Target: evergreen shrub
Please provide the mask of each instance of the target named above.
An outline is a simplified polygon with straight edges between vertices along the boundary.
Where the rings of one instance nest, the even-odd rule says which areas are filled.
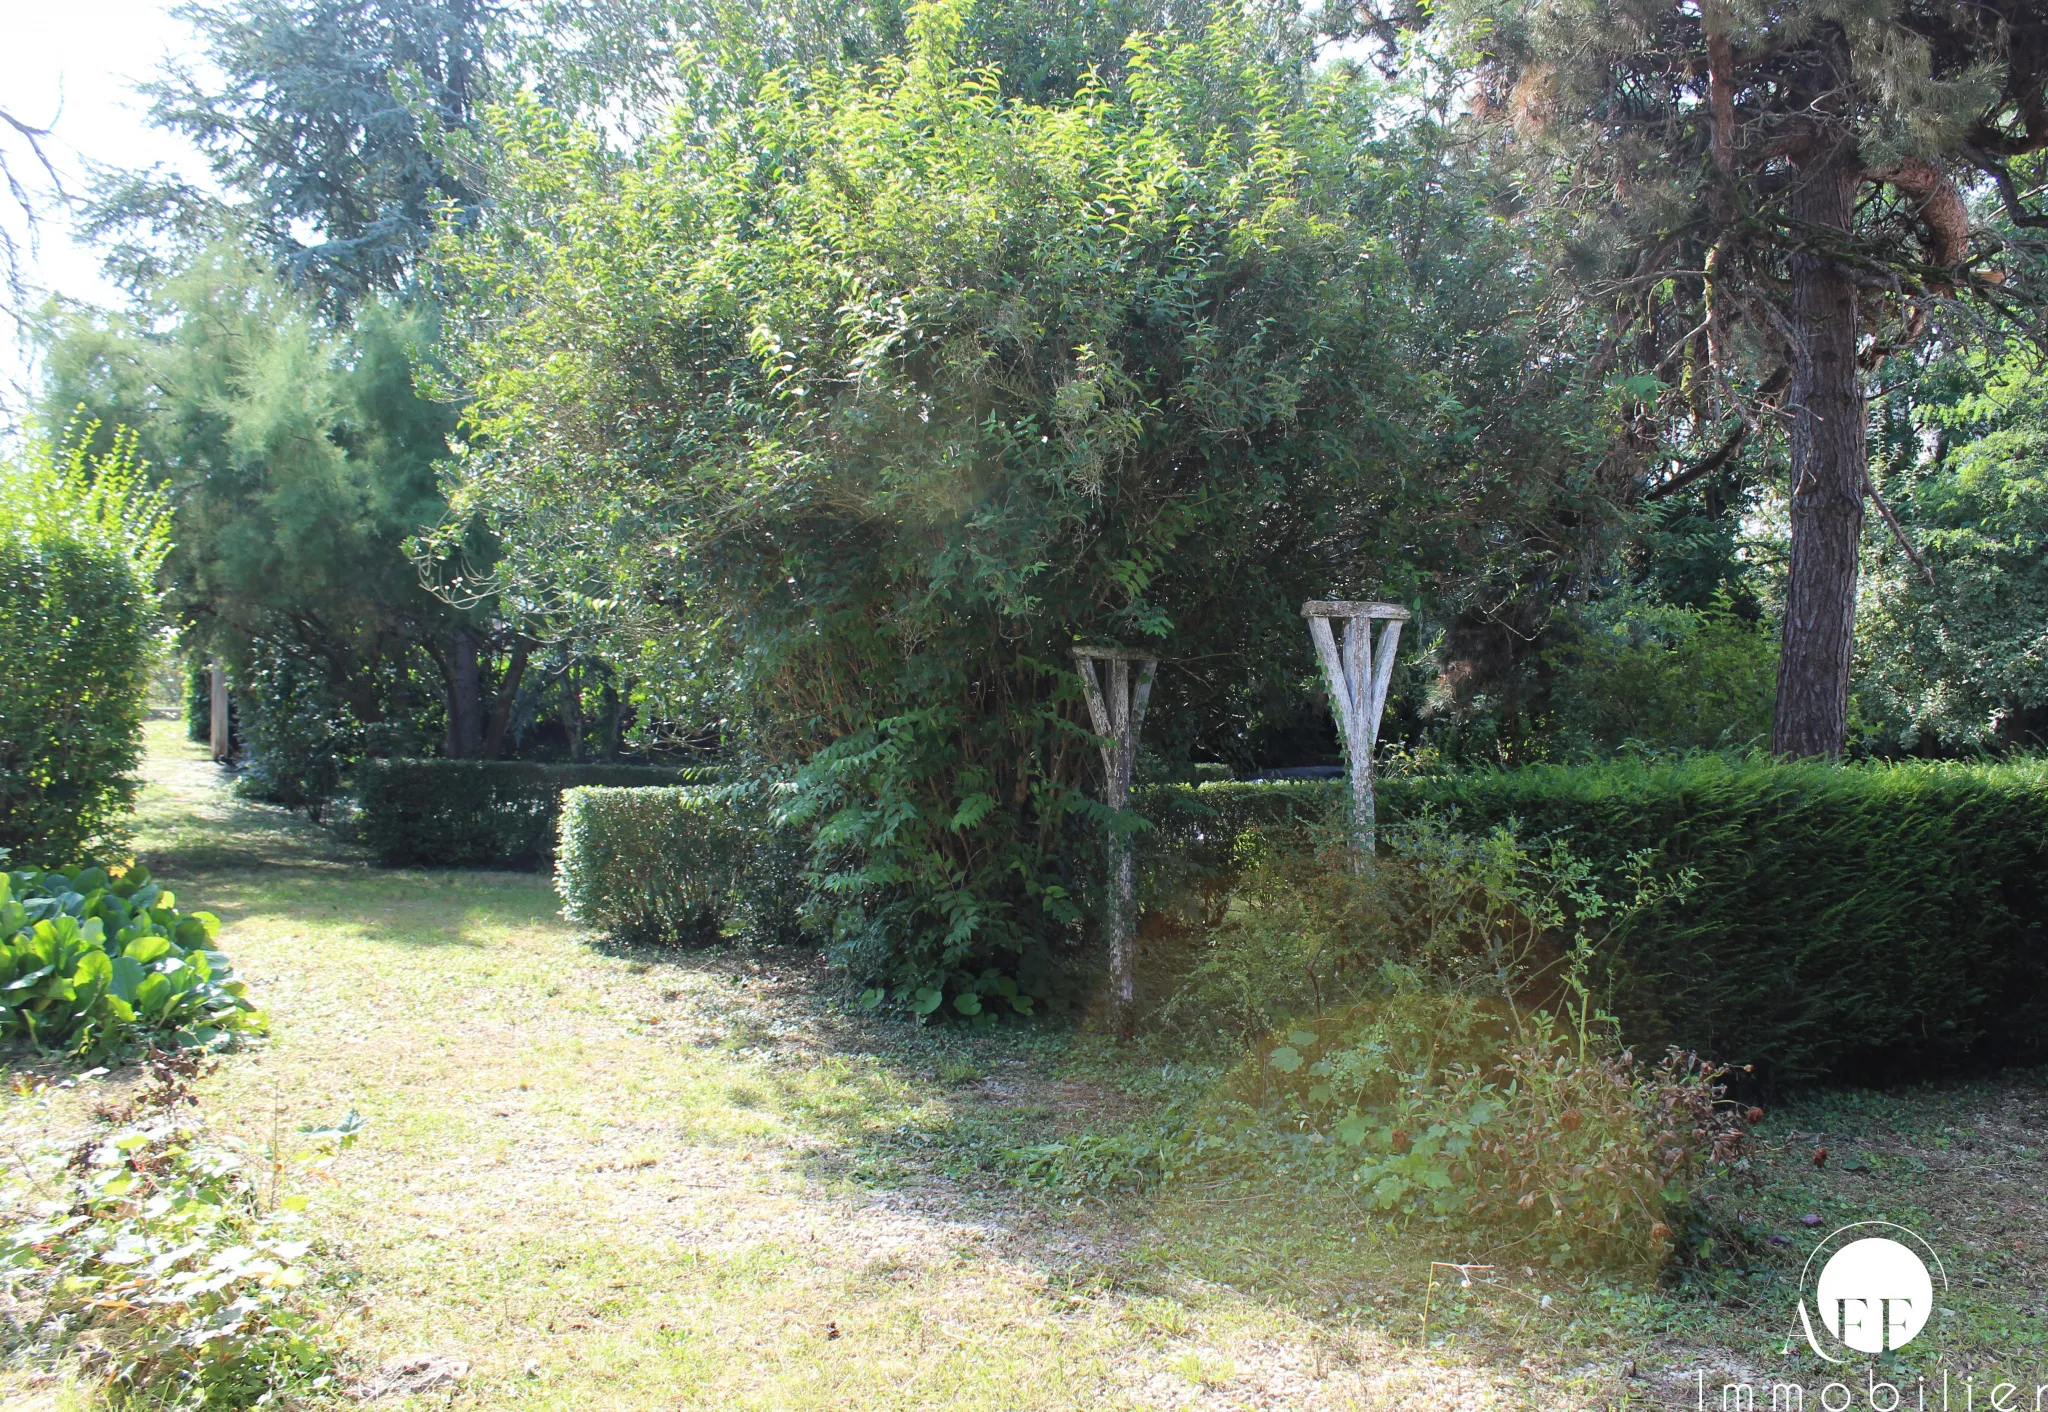
[[[236,782],[236,791],[244,796],[304,813],[315,822],[323,822],[344,786],[345,769],[361,754],[363,730],[352,714],[307,664],[260,642],[238,676],[248,750],[246,764]]]
[[[798,936],[809,853],[804,830],[775,820],[767,788],[757,785],[652,788],[577,787],[563,796],[556,885],[571,920],[631,941],[709,940],[727,930],[742,930],[760,941],[789,940]]]
[[[435,759],[415,760],[375,759],[358,763],[355,782],[360,836],[383,865],[534,869],[553,856],[563,791],[588,786],[656,786],[709,781],[713,773],[702,769],[616,764],[573,764]]]
[[[206,744],[211,738],[211,672],[209,666],[196,660],[187,664],[183,705],[187,739]]]
[[[2048,762],[1855,766],[1696,757],[1395,778],[1380,782],[1381,818],[1391,824],[1435,811],[1475,834],[1513,821],[1525,841],[1560,840],[1603,877],[1691,872],[1694,885],[1659,902],[1595,957],[1605,996],[1638,1048],[1675,1044],[1755,1069],[1764,1083],[1891,1080],[2048,1056]],[[1341,784],[1154,785],[1134,802],[1158,826],[1143,836],[1145,903],[1159,921],[1182,925],[1196,915],[1219,918],[1247,855],[1300,840],[1316,809],[1342,809]]]

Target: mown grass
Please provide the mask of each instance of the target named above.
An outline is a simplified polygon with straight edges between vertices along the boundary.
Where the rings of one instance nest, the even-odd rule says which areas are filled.
[[[1828,1223],[1882,1213],[1917,1225],[1956,1259],[1939,1347],[1954,1367],[2044,1365],[2047,1099],[2034,1079],[1791,1105],[1764,1124],[1766,1181],[1735,1216],[1756,1248],[1681,1283],[1549,1273],[1425,1231],[1396,1231],[1286,1180],[1210,1177],[1133,1190],[1113,1179],[1166,1101],[1198,1102],[1222,1077],[1160,1050],[1047,1027],[936,1033],[861,1015],[809,953],[628,950],[598,944],[562,922],[544,876],[379,870],[320,830],[234,799],[170,721],[156,721],[138,850],[186,899],[225,918],[224,941],[273,1014],[274,1040],[227,1062],[205,1090],[211,1120],[256,1142],[359,1109],[369,1132],[313,1197],[334,1340],[355,1372],[419,1351],[467,1360],[460,1404],[528,1408],[1528,1408],[1692,1406],[1695,1371],[1803,1369],[1783,1348],[1809,1210]],[[96,1091],[133,1082],[124,1072],[67,1093],[40,1121],[54,1138],[82,1125]],[[50,1404],[61,1385],[20,1366],[0,1388]],[[1430,1274],[1432,1259],[1495,1263],[1469,1289]],[[1815,1132],[1831,1149],[1826,1168],[1811,1165]],[[1430,1303],[1430,1347],[1418,1346],[1424,1298]],[[378,1405],[442,1405],[440,1392]]]

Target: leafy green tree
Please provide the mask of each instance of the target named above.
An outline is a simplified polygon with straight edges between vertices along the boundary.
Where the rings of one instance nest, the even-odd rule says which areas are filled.
[[[19,863],[70,864],[91,848],[117,842],[137,787],[131,774],[140,756],[149,671],[160,626],[154,577],[167,549],[167,504],[137,459],[133,436],[119,436],[104,454],[90,454],[87,436],[69,438],[60,449],[36,440],[15,460],[0,464],[0,661],[0,851],[11,851]]]
[[[426,587],[406,541],[439,525],[447,509],[437,482],[457,413],[417,392],[412,369],[437,336],[432,312],[368,300],[345,332],[327,326],[307,299],[233,245],[221,245],[165,285],[134,316],[72,317],[46,351],[50,406],[84,406],[99,418],[137,428],[145,453],[167,480],[177,506],[178,546],[166,565],[167,603],[195,648],[218,654],[233,668],[256,739],[297,740],[286,722],[326,720],[315,736],[371,732],[364,745],[418,749],[424,729],[438,728],[446,754],[468,756],[497,754],[532,643],[503,619],[487,596],[459,608]],[[492,552],[487,540],[458,538],[443,571]],[[258,682],[289,682],[293,688],[273,703],[249,693]],[[287,784],[281,797],[317,808],[316,797]],[[279,778],[318,777],[311,758]],[[274,730],[260,718],[275,704]]]
[[[1675,452],[1677,464],[1644,487],[1652,496],[1738,466],[1733,454],[1763,425],[1789,426],[1791,539],[1772,748],[1788,755],[1837,754],[1844,741],[1860,538],[1868,496],[1865,374],[1935,325],[1959,332],[1953,300],[2022,314],[2043,299],[2025,265],[2006,263],[1966,196],[1998,194],[2006,237],[2048,222],[2019,196],[2048,141],[2048,11],[2020,0],[1965,5],[1939,0],[1700,0],[1470,0],[1435,12],[1481,28],[1481,114],[1513,133],[1532,188],[1567,228],[1588,283],[1611,313],[1606,359],[1638,370],[1639,436]]]
[[[1622,748],[1657,750],[1748,750],[1768,740],[1776,662],[1775,644],[1767,630],[1733,611],[1726,599],[1696,610],[1618,592],[1571,616],[1550,653],[1551,752],[1562,759],[1600,758]]]
[[[118,251],[120,265],[140,283],[167,273],[156,248],[167,235],[184,247],[218,237],[231,224],[297,282],[318,291],[324,311],[337,316],[368,293],[415,293],[418,260],[443,212],[473,209],[478,194],[441,148],[468,127],[491,77],[488,37],[495,10],[486,0],[203,0],[176,11],[196,28],[204,48],[204,65],[174,64],[145,88],[155,124],[188,137],[207,157],[223,198],[155,173],[120,176],[101,192],[89,227],[103,239],[137,227],[154,238]]]
[[[753,100],[770,75],[781,69],[853,75],[880,59],[906,56],[915,6],[896,0],[771,0],[541,0],[509,46],[511,71],[552,108],[594,118],[635,138],[658,127],[680,105],[709,120]],[[1092,73],[1113,82],[1122,74],[1130,35],[1172,30],[1188,36],[1202,33],[1219,7],[1202,0],[975,0],[958,8],[959,41],[971,64],[994,71],[1005,95],[1037,102],[1070,100]],[[1299,24],[1275,23],[1273,33],[1298,46],[1309,33]]]
[[[1378,139],[1380,108],[1354,73],[1315,80],[1226,23],[1189,42],[1135,40],[1120,84],[1086,84],[1066,103],[1015,101],[994,72],[963,61],[964,6],[919,10],[908,57],[879,60],[867,77],[783,70],[710,128],[686,111],[628,164],[560,115],[520,102],[495,117],[503,159],[480,235],[448,253],[480,452],[460,461],[455,508],[493,520],[517,591],[657,641],[671,690],[698,692],[772,769],[795,774],[794,815],[816,826],[820,920],[844,965],[923,1008],[1046,999],[1075,939],[1105,817],[1087,794],[1098,768],[1068,652],[1082,640],[1155,645],[1166,658],[1151,717],[1189,740],[1228,735],[1248,700],[1297,692],[1309,668],[1297,606],[1335,591],[1410,596],[1456,563],[1504,577],[1571,556],[1568,533],[1533,548],[1519,517],[1557,526],[1560,499],[1597,521],[1600,409],[1524,389],[1527,290],[1481,239],[1459,256],[1440,232],[1488,226],[1484,198],[1447,192],[1413,151]],[[1491,325],[1419,328],[1436,286],[1466,289],[1494,278]],[[1542,423],[1539,407],[1584,426],[1583,442]]]
[[[1925,565],[1885,543],[1869,546],[1866,587],[1859,608],[1858,718],[1869,745],[1885,753],[1993,749],[2048,742],[2048,656],[2042,649],[2048,615],[2048,379],[2036,355],[2024,353],[1940,361],[1885,404],[1886,482]]]

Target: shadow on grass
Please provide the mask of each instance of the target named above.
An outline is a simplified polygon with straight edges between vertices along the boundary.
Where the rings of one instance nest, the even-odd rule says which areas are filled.
[[[1824,1234],[1855,1219],[1899,1219],[1934,1233],[1958,1283],[1944,1338],[1956,1356],[2016,1367],[2048,1364],[2048,1086],[2039,1072],[1908,1090],[1813,1093],[1781,1105],[1759,1130],[1760,1191],[1725,1193],[1723,1214],[1753,1238],[1693,1273],[1543,1267],[1479,1232],[1375,1216],[1356,1196],[1256,1159],[1191,1163],[1167,1173],[1151,1158],[1167,1124],[1230,1096],[1225,1076],[1157,1043],[1120,1044],[1080,1028],[1039,1022],[967,1031],[863,1014],[813,953],[730,944],[687,950],[597,942],[595,950],[717,995],[729,988],[713,1043],[756,1058],[752,1098],[815,1137],[803,1160],[814,1178],[945,1219],[981,1212],[1005,1224],[1019,1254],[1069,1278],[1139,1294],[1227,1286],[1333,1332],[1366,1320],[1394,1337],[1419,1339],[1421,1318],[1498,1367],[1538,1350],[1563,1359],[1634,1347],[1776,1365],[1804,1256]],[[1495,1266],[1469,1288],[1431,1287],[1432,1260]]]

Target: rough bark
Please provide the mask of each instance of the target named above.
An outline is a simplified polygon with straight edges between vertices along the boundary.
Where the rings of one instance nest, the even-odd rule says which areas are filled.
[[[606,724],[604,743],[604,759],[617,761],[622,754],[626,713],[629,708],[627,699],[631,685],[628,681],[625,693],[608,683],[602,687],[601,698]]]
[[[482,738],[482,672],[479,654],[479,634],[467,625],[455,628],[453,648],[444,671],[444,683],[447,696],[445,754],[452,758],[476,758],[480,751]]]
[[[533,645],[531,640],[523,636],[515,640],[503,679],[493,700],[481,749],[482,758],[494,760],[500,757],[512,712]]]
[[[582,762],[585,755],[585,737],[586,724],[581,701],[582,688],[575,676],[573,668],[565,668],[561,679],[559,716],[567,738],[570,760],[574,763]]]
[[[1100,649],[1075,649],[1092,725],[1105,742],[1101,749],[1105,770],[1104,802],[1109,809],[1120,811],[1128,806],[1141,729],[1158,660]],[[1110,832],[1106,840],[1109,866],[1108,929],[1111,981],[1111,1025],[1120,1036],[1133,1033],[1136,1021],[1137,905],[1134,840],[1129,833]]]
[[[1863,174],[1848,132],[1829,124],[1818,134],[1802,165],[1791,201],[1792,213],[1808,240],[1791,261],[1795,368],[1791,399],[1791,552],[1772,738],[1773,752],[1788,756],[1838,756],[1844,743],[1867,458],[1865,401],[1856,354],[1859,329],[1856,285],[1824,248],[1838,232],[1845,247]]]

